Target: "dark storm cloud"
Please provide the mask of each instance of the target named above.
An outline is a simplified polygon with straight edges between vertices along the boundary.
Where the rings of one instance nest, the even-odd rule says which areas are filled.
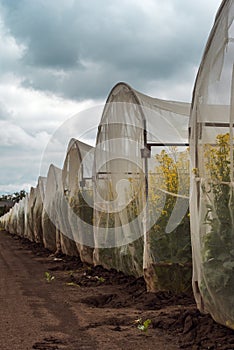
[[[207,22],[207,11],[202,11],[202,4],[201,0],[193,4],[184,0],[176,0],[163,2],[149,0],[144,2],[123,0],[116,2],[105,0],[94,1],[90,0],[59,0],[39,0],[35,1],[27,0],[2,0],[4,22],[15,39],[25,47],[24,53],[21,59],[21,67],[15,67],[24,77],[24,85],[40,90],[47,90],[73,99],[98,98],[105,98],[111,87],[118,81],[124,80],[142,91],[148,82],[164,79],[170,79],[172,83],[179,79],[184,81],[192,68],[199,63],[201,55],[212,21]],[[208,29],[204,34],[204,27]]]

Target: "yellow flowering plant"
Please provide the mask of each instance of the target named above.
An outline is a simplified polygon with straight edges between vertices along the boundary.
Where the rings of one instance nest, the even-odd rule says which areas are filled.
[[[202,225],[201,232],[202,266],[203,276],[200,287],[204,298],[213,310],[216,310],[217,314],[225,314],[226,321],[233,324],[234,316],[234,300],[233,296],[234,284],[234,236],[233,232],[234,222],[234,209],[233,190],[230,175],[231,168],[230,145],[230,134],[218,134],[214,145],[206,144],[204,147],[205,169],[205,180],[202,184],[201,191],[206,207],[206,211]],[[224,301],[222,305],[215,304],[216,296],[221,297]]]
[[[151,254],[153,258],[157,284],[156,289],[161,290],[169,290],[175,292],[185,292],[191,290],[191,280],[192,276],[190,227],[188,203],[189,185],[189,160],[188,149],[180,152],[176,147],[170,147],[169,151],[162,150],[161,153],[155,156],[156,165],[154,172],[150,174],[149,183],[149,216],[153,217],[157,216],[157,220],[152,226],[149,233],[150,238]],[[187,207],[186,215],[179,215],[173,229],[168,232],[167,227],[174,209],[178,202],[183,206]]]

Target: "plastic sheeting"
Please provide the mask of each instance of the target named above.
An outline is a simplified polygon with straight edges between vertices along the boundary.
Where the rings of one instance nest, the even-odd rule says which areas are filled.
[[[163,290],[184,291],[190,288],[191,281],[191,251],[188,209],[189,185],[184,186],[183,181],[186,177],[188,185],[188,155],[185,149],[185,145],[188,141],[187,133],[190,104],[156,99],[144,95],[134,90],[126,84],[120,82],[112,90],[107,101],[98,130],[94,164],[94,235],[95,243],[94,258],[95,264],[100,264],[108,268],[113,267],[126,273],[141,276],[143,272],[149,291]],[[168,185],[168,178],[166,174],[170,174],[171,180],[177,183],[173,186]]]
[[[216,321],[234,329],[234,215],[233,148],[234,98],[234,27],[233,23],[234,11],[234,1],[226,0],[221,5],[216,17],[214,25],[209,37],[197,77],[193,97],[190,125],[191,131],[190,143],[192,167],[191,180],[191,230],[193,254],[193,288],[198,307],[201,311],[210,313]]]

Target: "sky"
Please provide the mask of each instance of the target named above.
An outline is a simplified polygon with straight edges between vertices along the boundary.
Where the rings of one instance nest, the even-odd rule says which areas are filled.
[[[57,129],[68,123],[71,117],[78,116],[79,121],[77,129],[71,129],[71,136],[80,137],[91,142],[100,118],[103,105],[112,87],[119,81],[125,81],[137,90],[154,97],[166,99],[190,102],[195,79],[205,45],[221,0],[163,0],[121,0],[117,1],[99,0],[0,0],[0,162],[1,166],[0,177],[0,193],[10,193],[35,186],[39,175],[46,175],[46,170],[41,166],[45,148]],[[63,145],[65,154],[67,144]]]

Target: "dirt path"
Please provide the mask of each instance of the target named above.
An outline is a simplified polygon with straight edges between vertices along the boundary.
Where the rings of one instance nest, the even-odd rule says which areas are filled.
[[[95,342],[86,331],[80,331],[79,322],[78,318],[72,310],[72,307],[66,299],[66,295],[58,282],[52,283],[48,283],[44,276],[48,262],[46,258],[41,259],[21,244],[21,242],[5,234],[1,233],[0,240],[0,299],[1,303],[0,334],[0,350],[55,349],[95,349]]]
[[[28,350],[35,349],[42,350],[59,349],[71,350],[90,349],[94,350],[117,349],[132,350],[137,348],[142,349],[172,350],[179,349],[234,349],[234,332],[214,323],[209,316],[200,315],[195,306],[192,298],[184,295],[176,297],[167,293],[150,294],[145,291],[144,281],[140,279],[136,280],[114,271],[107,271],[100,267],[94,268],[83,264],[76,259],[63,257],[56,258],[47,251],[32,243],[1,231],[0,236],[0,334],[0,350]],[[150,319],[151,323],[147,332],[138,330],[136,319]],[[45,272],[49,272],[50,283],[45,277]]]

